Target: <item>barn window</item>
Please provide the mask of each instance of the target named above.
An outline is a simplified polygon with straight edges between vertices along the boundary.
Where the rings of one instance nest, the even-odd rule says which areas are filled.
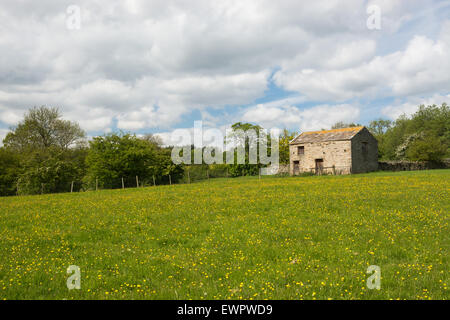
[[[304,146],[299,146],[297,152],[298,150],[298,155],[303,155],[304,153]]]

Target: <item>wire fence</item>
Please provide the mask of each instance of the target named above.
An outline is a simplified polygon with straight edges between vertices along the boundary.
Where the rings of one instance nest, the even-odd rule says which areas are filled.
[[[128,176],[112,179],[110,178],[103,182],[101,178],[88,178],[76,180],[69,182],[65,181],[64,185],[59,186],[55,192],[55,185],[48,183],[41,183],[39,190],[35,190],[34,194],[67,193],[116,189],[122,189],[137,188],[177,184],[189,184],[216,178],[226,178],[237,177],[235,173],[231,174],[230,165],[222,164],[216,164],[210,165],[202,164],[200,165],[190,165],[184,166],[183,172],[175,175],[168,174],[166,175],[156,175],[144,177],[136,176]],[[244,171],[237,176],[259,176],[261,179],[261,169],[255,172]],[[284,176],[289,175],[288,169],[273,176]],[[28,194],[19,191],[20,187],[18,182],[17,187],[17,195],[23,195]]]

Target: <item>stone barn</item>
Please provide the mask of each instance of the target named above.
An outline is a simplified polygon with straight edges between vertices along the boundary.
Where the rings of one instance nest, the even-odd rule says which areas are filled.
[[[291,141],[289,146],[290,156],[290,174],[294,175],[305,172],[310,172],[318,174],[326,173],[331,174],[339,174],[362,173],[378,170],[378,146],[376,138],[364,126],[356,127],[320,131],[306,132],[302,133]]]

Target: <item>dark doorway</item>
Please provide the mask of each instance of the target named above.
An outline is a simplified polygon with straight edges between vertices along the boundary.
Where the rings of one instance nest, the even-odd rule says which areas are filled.
[[[294,161],[293,164],[293,172],[294,174],[298,174],[299,172],[299,161]]]
[[[315,159],[315,166],[316,174],[322,174],[323,170],[323,159]]]

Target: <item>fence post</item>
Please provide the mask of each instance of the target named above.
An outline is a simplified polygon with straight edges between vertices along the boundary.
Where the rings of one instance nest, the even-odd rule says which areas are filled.
[[[188,172],[188,184],[190,184],[190,174],[188,170],[187,174]]]
[[[136,176],[136,180],[137,188],[139,188],[139,180],[138,176]]]
[[[226,176],[228,179],[228,165],[226,168]]]
[[[153,174],[153,186],[156,186],[155,180],[155,176]]]
[[[72,180],[71,187],[71,193],[73,193],[74,180],[73,182]]]
[[[126,188],[124,186],[124,178],[123,177],[121,178],[122,184],[122,189]]]
[[[171,175],[169,173],[169,184],[171,185],[172,184],[171,181]]]
[[[259,168],[259,173],[258,171],[259,175],[259,180],[261,180],[261,168]]]

